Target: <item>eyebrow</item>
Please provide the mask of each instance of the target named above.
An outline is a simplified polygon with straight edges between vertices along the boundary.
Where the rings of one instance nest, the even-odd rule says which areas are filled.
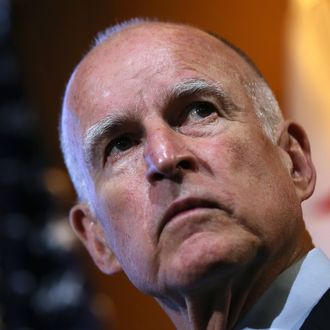
[[[214,82],[210,82],[206,80],[193,78],[182,82],[180,82],[173,87],[168,96],[167,101],[168,104],[173,100],[186,97],[197,96],[211,96],[215,97],[220,104],[222,108],[227,115],[231,114],[232,111],[241,109],[241,105],[240,107],[225,90],[221,84]]]
[[[96,156],[100,148],[99,148],[101,143],[105,138],[114,134],[129,120],[127,116],[123,114],[117,115],[109,114],[104,118],[92,125],[87,131],[84,138],[83,144],[84,156],[86,161],[89,166],[95,166]]]
[[[131,122],[137,118],[132,118],[132,115],[124,111],[119,114],[110,114],[94,124],[87,130],[83,142],[83,146],[85,159],[88,165],[95,166],[97,155],[100,150],[100,144],[105,138],[115,134],[123,127],[125,123]],[[162,98],[166,107],[174,100],[181,98],[197,95],[203,95],[205,96],[212,95],[219,99],[225,109],[233,107],[237,108],[233,101],[226,95],[221,85],[201,79],[192,79],[182,81],[174,85],[169,92],[165,92]]]
[[[214,95],[217,97],[222,98],[226,97],[222,87],[218,84],[209,82],[205,80],[201,79],[190,79],[177,84],[172,88],[169,94],[169,100],[174,99],[181,97],[188,96],[203,94],[204,95]]]

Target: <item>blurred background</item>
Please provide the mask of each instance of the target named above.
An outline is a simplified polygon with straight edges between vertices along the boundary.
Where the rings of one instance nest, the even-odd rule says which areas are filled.
[[[135,16],[151,17],[188,23],[223,36],[241,48],[252,57],[265,76],[276,95],[286,116],[293,117],[305,127],[311,139],[313,155],[318,173],[317,188],[313,198],[304,205],[306,223],[316,245],[322,247],[330,256],[330,176],[329,172],[330,154],[330,13],[330,0],[210,0],[204,3],[196,0],[93,0],[0,0],[0,155],[0,330],[76,329],[83,330],[174,329],[154,300],[137,292],[122,273],[110,278],[100,273],[74,238],[67,222],[68,209],[74,202],[75,196],[65,170],[59,149],[57,129],[62,98],[66,83],[74,67],[89,48],[95,34],[110,25]]]

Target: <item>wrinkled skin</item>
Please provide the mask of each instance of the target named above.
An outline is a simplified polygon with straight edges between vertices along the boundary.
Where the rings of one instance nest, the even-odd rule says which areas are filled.
[[[74,73],[67,92],[64,111],[69,114],[67,121],[76,139],[77,154],[88,175],[89,189],[89,207],[82,201],[71,210],[71,221],[76,232],[86,245],[95,261],[104,272],[111,273],[123,269],[130,279],[140,290],[156,297],[178,328],[224,328],[231,326],[278,274],[305,253],[309,246],[303,243],[307,235],[302,220],[300,203],[312,193],[315,175],[310,161],[308,143],[302,130],[296,124],[284,122],[279,125],[275,144],[266,136],[255,113],[254,105],[244,86],[244,82],[258,80],[254,71],[233,51],[214,38],[196,29],[174,25],[154,23],[128,29],[102,44],[88,54]],[[120,123],[92,146],[86,162],[84,139],[89,129],[110,116]],[[210,92],[169,97],[172,87],[195,80],[219,86],[223,96]],[[170,208],[182,210],[177,214],[164,215]]]

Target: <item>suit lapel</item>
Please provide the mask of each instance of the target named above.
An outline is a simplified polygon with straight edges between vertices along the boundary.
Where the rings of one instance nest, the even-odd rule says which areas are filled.
[[[324,294],[320,300],[314,307],[310,313],[300,329],[301,330],[329,330],[330,328],[330,289],[328,289],[328,291]]]

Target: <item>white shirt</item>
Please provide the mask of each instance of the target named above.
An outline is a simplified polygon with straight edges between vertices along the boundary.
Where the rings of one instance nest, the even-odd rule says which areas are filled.
[[[299,330],[305,320],[313,308],[318,302],[330,286],[330,260],[318,249],[312,249],[306,256],[306,257],[283,272],[272,284],[242,320],[240,320],[234,329],[237,330],[263,329],[292,330]]]

